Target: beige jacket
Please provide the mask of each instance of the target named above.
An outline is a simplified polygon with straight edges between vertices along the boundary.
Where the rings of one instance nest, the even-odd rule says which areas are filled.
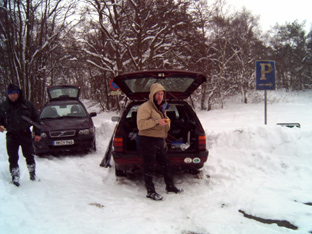
[[[166,113],[166,111],[164,115],[160,110],[159,111],[153,101],[155,93],[159,92],[160,91],[164,91],[166,92],[165,88],[160,84],[158,83],[154,83],[156,84],[151,85],[150,89],[149,100],[144,103],[138,108],[137,119],[137,124],[139,131],[139,135],[144,136],[156,137],[161,138],[166,138],[169,130],[170,128],[170,122],[168,125],[162,126],[158,125],[158,120],[161,119],[167,118]],[[165,97],[164,98],[163,102],[166,102]]]

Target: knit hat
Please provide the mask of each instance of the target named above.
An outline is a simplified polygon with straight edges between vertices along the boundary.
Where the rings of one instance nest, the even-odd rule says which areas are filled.
[[[19,87],[14,84],[9,84],[7,91],[7,95],[15,93],[18,94],[20,94],[20,90],[21,91]]]

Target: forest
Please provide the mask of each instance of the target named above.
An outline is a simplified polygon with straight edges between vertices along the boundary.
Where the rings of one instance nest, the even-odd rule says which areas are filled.
[[[18,84],[23,90],[25,97],[33,102],[38,109],[47,101],[46,88],[53,85],[70,84],[81,86],[82,98],[93,100],[100,104],[102,111],[118,111],[124,95],[113,95],[108,83],[117,75],[126,72],[151,69],[172,69],[196,71],[206,75],[207,81],[191,97],[201,110],[211,110],[217,102],[221,107],[225,98],[240,93],[243,103],[248,103],[248,93],[256,87],[255,61],[260,60],[274,60],[276,65],[276,89],[283,89],[289,91],[312,89],[312,31],[305,32],[305,22],[286,22],[282,25],[276,24],[271,30],[263,32],[259,24],[259,18],[245,8],[234,12],[225,0],[161,0],[0,0],[0,101],[4,100],[8,83]]]

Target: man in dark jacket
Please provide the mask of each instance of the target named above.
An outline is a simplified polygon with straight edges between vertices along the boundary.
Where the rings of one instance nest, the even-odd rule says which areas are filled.
[[[17,86],[13,84],[9,84],[7,91],[7,99],[0,104],[0,132],[7,131],[6,135],[7,151],[9,157],[10,171],[12,177],[12,181],[14,185],[19,186],[20,171],[18,163],[19,155],[18,156],[19,146],[21,146],[24,157],[25,157],[31,180],[36,180],[35,167],[35,161],[33,153],[32,138],[30,127],[33,124],[30,122],[36,123],[40,123],[38,114],[31,102],[23,98],[22,90]],[[39,129],[34,126],[35,141],[40,141],[41,137],[40,136],[41,133]]]
[[[154,200],[163,200],[162,196],[156,192],[153,181],[154,165],[156,160],[161,167],[164,178],[167,192],[179,193],[183,192],[183,189],[178,189],[174,184],[170,171],[170,162],[167,156],[167,148],[165,140],[170,128],[170,121],[166,114],[166,110],[168,106],[165,100],[165,89],[160,83],[154,83],[150,88],[149,100],[144,103],[139,107],[137,117],[137,123],[139,131],[139,143],[143,160],[145,186],[147,190],[147,198],[150,198]]]

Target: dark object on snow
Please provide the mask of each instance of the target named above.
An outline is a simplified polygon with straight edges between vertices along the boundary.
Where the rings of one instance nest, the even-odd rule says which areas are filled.
[[[100,164],[101,167],[106,167],[104,168],[111,167],[110,160],[111,162],[111,157],[113,145],[113,140],[114,136],[117,126],[117,124],[114,130],[113,134],[110,140],[105,153],[103,158]]]
[[[296,127],[299,128],[301,127],[300,123],[277,123],[277,125],[284,126],[290,128]]]
[[[239,210],[239,212],[243,214],[245,218],[252,219],[262,223],[269,224],[274,224],[274,223],[281,227],[285,227],[289,229],[296,230],[298,229],[298,227],[285,220],[278,220],[266,219],[262,218],[247,214],[247,213],[242,210]]]
[[[106,168],[111,167],[110,161],[111,159],[112,150],[113,142],[113,136],[115,135],[112,135],[103,158],[100,164],[101,167],[105,167]]]

